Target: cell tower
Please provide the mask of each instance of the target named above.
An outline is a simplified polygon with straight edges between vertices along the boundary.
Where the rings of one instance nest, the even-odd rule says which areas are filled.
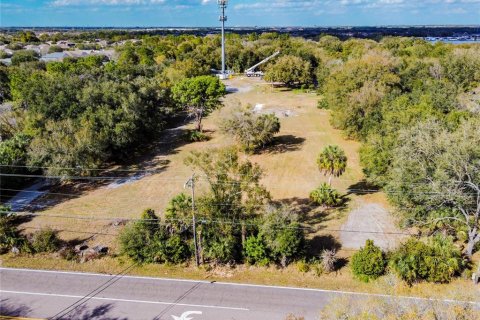
[[[225,29],[224,31],[225,25],[225,21],[227,21],[227,15],[226,17],[225,12],[228,2],[228,0],[218,0],[217,2],[219,7],[221,11],[221,15],[220,15],[219,19],[221,22],[221,28],[222,54],[221,52],[222,58],[222,68],[220,76],[220,79],[226,79],[227,77],[227,73],[225,67]]]

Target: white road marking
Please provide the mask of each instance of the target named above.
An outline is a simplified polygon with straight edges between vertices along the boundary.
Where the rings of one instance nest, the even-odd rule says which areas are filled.
[[[426,298],[410,296],[397,296],[385,294],[379,294],[360,292],[333,290],[309,288],[303,288],[283,286],[265,285],[248,284],[224,282],[197,280],[161,278],[140,276],[131,276],[125,275],[121,278],[137,279],[161,281],[181,282],[198,283],[203,283],[215,285],[250,287],[270,289],[291,290],[304,291],[335,294],[352,295],[402,299],[422,301],[432,301],[450,303],[466,303],[480,306],[480,301],[466,301],[449,299]],[[43,273],[64,274],[82,276],[114,277],[116,276],[113,274],[105,274],[81,272],[60,271],[52,270],[41,270],[21,268],[10,268],[0,267],[0,270],[12,271],[33,272]]]
[[[187,311],[183,313],[181,313],[183,314],[179,317],[172,315],[172,318],[175,320],[191,320],[194,319],[188,316],[193,315],[193,314],[202,315],[202,312],[200,311]]]
[[[194,307],[216,309],[222,309],[244,311],[250,311],[249,309],[245,308],[231,307],[221,306],[205,305],[187,304],[171,302],[152,301],[115,298],[102,297],[92,296],[82,296],[74,295],[58,294],[35,292],[12,291],[8,290],[0,290],[0,292],[5,293],[24,295],[50,296],[57,297],[72,298],[79,299],[81,298],[95,300],[101,300],[121,302],[125,302],[140,303],[149,304],[170,305],[179,306]]]
[[[79,271],[79,272],[68,271],[46,270],[42,270],[22,268],[12,268],[0,267],[0,270],[11,271],[31,272],[44,273],[63,274],[81,276],[86,276],[109,277],[115,277],[115,274],[106,274],[83,272]],[[188,282],[191,283],[206,283],[210,284],[213,281],[199,280],[183,279],[179,279],[171,278],[173,279],[157,277],[138,276],[122,275],[122,278],[151,280],[164,281]]]

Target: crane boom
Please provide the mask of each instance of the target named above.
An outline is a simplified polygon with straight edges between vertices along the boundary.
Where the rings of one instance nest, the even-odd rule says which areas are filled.
[[[263,73],[261,72],[255,72],[255,69],[259,66],[265,63],[271,59],[275,57],[279,54],[280,54],[280,51],[277,51],[270,56],[264,59],[258,63],[251,67],[245,70],[245,74],[249,77],[254,76],[263,76]]]

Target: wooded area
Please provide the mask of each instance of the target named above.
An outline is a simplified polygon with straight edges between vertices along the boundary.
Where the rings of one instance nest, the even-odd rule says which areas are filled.
[[[360,154],[366,181],[372,187],[382,188],[396,206],[405,226],[417,226],[420,235],[436,240],[439,233],[445,238],[427,244],[408,242],[390,260],[400,269],[421,267],[401,265],[413,251],[440,261],[447,257],[454,260],[454,265],[445,266],[445,276],[433,277],[428,273],[404,276],[405,281],[425,280],[445,283],[464,268],[452,243],[460,244],[468,259],[480,248],[480,103],[477,97],[480,90],[480,46],[476,44],[455,45],[429,42],[413,38],[385,38],[380,41],[352,39],[344,41],[326,35],[315,41],[272,33],[241,35],[229,34],[227,41],[227,60],[231,69],[239,73],[278,50],[282,56],[265,66],[265,80],[280,83],[288,90],[314,90],[318,95],[318,109],[330,109],[332,124],[348,137],[362,142]],[[202,132],[202,119],[221,105],[221,99],[226,93],[224,85],[209,71],[220,66],[220,37],[178,36],[144,36],[140,42],[118,47],[118,60],[110,61],[98,56],[43,63],[33,54],[23,51],[15,52],[11,66],[0,66],[0,102],[13,101],[12,110],[0,115],[0,162],[4,174],[37,173],[52,176],[94,176],[100,168],[129,159],[151,141],[158,138],[160,132],[180,117],[194,118],[197,131]],[[262,171],[251,163],[240,161],[236,150],[222,149],[215,152],[193,153],[187,163],[208,177],[210,191],[197,201],[200,215],[208,220],[230,219],[239,225],[222,224],[214,231],[206,225],[200,226],[201,260],[222,263],[232,261],[265,264],[270,262],[284,266],[295,259],[305,259],[305,239],[294,214],[286,214],[283,207],[268,207],[269,192],[258,183]],[[141,262],[182,262],[191,257],[191,230],[181,223],[191,218],[190,197],[180,195],[172,200],[166,219],[179,219],[180,224],[154,225],[150,221],[162,221],[152,211],[144,214],[146,220],[128,226],[121,238],[125,254]],[[269,144],[280,127],[279,119],[272,115],[254,115],[248,110],[238,109],[225,117],[222,130],[233,137],[245,152],[255,152]],[[330,145],[318,158],[319,170],[335,178],[345,171],[347,160],[342,150]],[[337,206],[342,203],[341,195],[325,183],[311,193],[310,198],[319,205]],[[21,185],[24,180],[4,176],[1,188]],[[367,246],[377,260],[379,254],[370,242]],[[146,239],[153,247],[139,249]]]

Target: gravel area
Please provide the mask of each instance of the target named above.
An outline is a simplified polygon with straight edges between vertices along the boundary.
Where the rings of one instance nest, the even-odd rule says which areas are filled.
[[[347,222],[341,227],[340,236],[341,243],[343,248],[358,249],[365,245],[365,241],[368,239],[374,240],[375,244],[386,250],[395,248],[407,235],[407,231],[403,231],[397,228],[393,218],[388,210],[378,204],[364,204],[350,212]]]

